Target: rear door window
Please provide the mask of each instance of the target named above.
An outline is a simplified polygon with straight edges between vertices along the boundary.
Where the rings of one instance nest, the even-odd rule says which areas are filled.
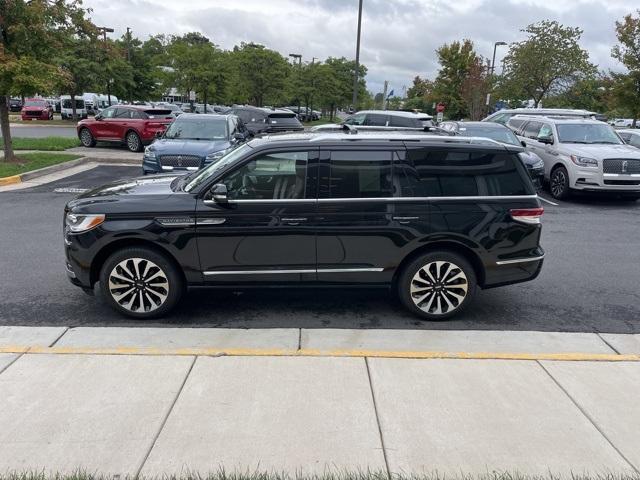
[[[402,197],[457,197],[527,195],[534,193],[529,182],[525,182],[526,174],[520,161],[516,154],[487,151],[442,150],[423,148],[409,150],[405,160],[398,163],[396,170],[396,177]]]
[[[533,139],[537,139],[540,131],[542,127],[542,123],[537,121],[531,121],[525,125],[523,135],[528,138]]]
[[[392,115],[390,121],[390,125],[394,127],[419,128],[416,122],[416,119],[411,117],[407,117]]]
[[[329,198],[379,198],[392,196],[391,165],[392,152],[388,151],[351,150],[347,151],[331,151],[329,186]]]
[[[371,114],[366,114],[365,119],[363,125],[368,126],[375,126],[380,127],[387,126],[389,119],[387,115],[381,114],[373,114],[369,113]]]
[[[116,108],[114,116],[113,114],[113,118],[122,119],[128,119],[132,118],[131,113],[132,113],[130,109],[124,108]]]

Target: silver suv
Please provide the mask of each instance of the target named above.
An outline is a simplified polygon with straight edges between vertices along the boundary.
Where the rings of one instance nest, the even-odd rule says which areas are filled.
[[[576,109],[549,109],[542,108],[538,109],[534,108],[518,108],[516,109],[506,109],[500,110],[490,115],[481,121],[486,122],[494,122],[506,125],[511,118],[517,115],[542,116],[547,116],[551,117],[556,116],[578,118],[595,119],[597,114],[591,111]]]
[[[542,158],[545,164],[545,179],[549,181],[550,193],[557,199],[567,198],[573,190],[610,192],[620,194],[624,199],[635,200],[640,199],[640,151],[624,143],[620,137],[610,125],[596,120],[569,118],[556,118],[518,115],[512,118],[507,125],[512,128],[525,147]]]
[[[424,113],[416,113],[404,111],[380,110],[363,110],[349,116],[341,124],[325,124],[312,127],[310,131],[333,131],[342,129],[346,125],[355,127],[359,130],[383,131],[387,130],[410,131],[421,131],[428,130],[434,126],[433,117]]]

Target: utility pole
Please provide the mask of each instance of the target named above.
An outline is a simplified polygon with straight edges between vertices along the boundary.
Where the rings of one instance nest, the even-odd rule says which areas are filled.
[[[311,120],[313,120],[313,96],[315,92],[315,79],[314,68],[316,57],[312,57],[311,68],[311,78],[312,86],[310,98],[309,113],[311,117]]]
[[[500,41],[494,43],[494,46],[492,60],[490,68],[490,80],[493,84],[494,73],[495,69],[495,62],[496,52],[497,46],[506,46],[507,44],[506,42]],[[491,93],[490,91],[487,95],[486,100],[486,106],[489,107],[491,98]],[[494,85],[489,86],[492,88],[493,86]]]
[[[290,53],[289,56],[293,58],[295,63],[296,59],[297,59],[298,63],[298,72],[301,79],[301,72],[302,72],[301,68],[301,64],[302,54]],[[298,109],[297,113],[299,117],[300,115],[300,96],[298,92]]]
[[[109,27],[98,27],[98,31],[101,31],[103,35],[104,46],[105,52],[105,61],[106,59],[107,42],[107,38],[106,36],[107,32],[112,33],[114,32],[114,29]],[[107,78],[106,86],[107,86],[108,105],[111,106],[112,104],[111,100],[110,85],[110,78]]]
[[[383,95],[383,110],[386,110],[387,108],[387,95],[388,85],[388,81],[385,80],[384,82]]]
[[[130,27],[127,27],[126,32],[126,49],[127,63],[131,66],[130,50],[131,36],[131,31]],[[131,104],[132,102],[131,87],[127,87],[128,93],[128,99]]]
[[[358,86],[359,64],[360,49],[361,29],[361,20],[362,16],[363,0],[359,0],[359,6],[357,28],[356,58],[355,61],[354,84],[353,89],[352,106],[354,110],[356,110],[356,106],[358,94]]]

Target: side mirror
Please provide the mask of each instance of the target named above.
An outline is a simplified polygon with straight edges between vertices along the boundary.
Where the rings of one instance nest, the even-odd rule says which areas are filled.
[[[217,203],[224,204],[228,203],[228,193],[226,185],[222,184],[215,184],[211,189],[212,199]]]
[[[236,141],[243,141],[245,140],[245,136],[244,134],[240,132],[236,132],[233,137]]]
[[[523,140],[520,142],[523,147],[527,147],[527,143]]]
[[[554,143],[554,141],[553,136],[549,136],[541,136],[536,139],[541,143],[550,145]]]

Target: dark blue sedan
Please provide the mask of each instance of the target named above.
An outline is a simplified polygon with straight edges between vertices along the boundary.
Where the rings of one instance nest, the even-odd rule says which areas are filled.
[[[182,114],[168,127],[164,134],[145,149],[143,160],[143,174],[154,173],[197,170],[217,161],[236,146],[249,138],[250,134],[240,119],[234,115],[196,114]]]

